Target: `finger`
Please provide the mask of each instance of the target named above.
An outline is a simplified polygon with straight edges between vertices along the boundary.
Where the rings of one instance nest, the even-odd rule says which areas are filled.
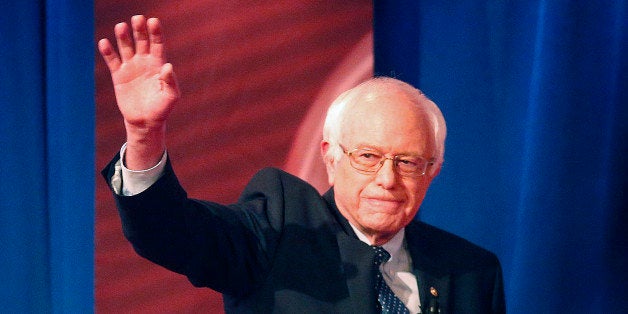
[[[138,54],[147,54],[149,51],[149,46],[148,35],[146,27],[146,18],[141,15],[136,15],[131,18],[131,23],[133,31],[133,36],[135,43],[135,52]]]
[[[180,92],[177,81],[176,76],[174,72],[172,64],[167,63],[162,66],[160,71],[159,78],[161,82],[161,87],[162,91],[167,92],[174,99],[179,98]]]
[[[121,65],[121,61],[119,56],[114,49],[112,45],[108,39],[101,39],[98,43],[98,48],[100,53],[109,69],[112,73],[118,70]]]
[[[163,42],[163,38],[161,24],[158,18],[149,18],[147,22],[147,26],[149,35],[150,45],[150,54],[157,58],[160,58],[161,60],[165,60],[164,46]]]
[[[119,23],[115,25],[114,30],[118,47],[119,52],[122,62],[126,61],[132,58],[135,52],[134,53],[133,43],[130,34],[129,26],[125,22]]]

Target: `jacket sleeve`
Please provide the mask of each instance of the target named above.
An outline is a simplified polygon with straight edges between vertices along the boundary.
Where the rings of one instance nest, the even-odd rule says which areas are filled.
[[[271,181],[282,181],[271,170],[253,179],[250,185],[264,190],[252,191],[248,188],[242,201],[232,205],[225,205],[188,198],[186,193],[179,183],[168,160],[162,177],[145,191],[135,196],[123,196],[113,193],[122,223],[124,235],[132,244],[136,252],[141,256],[172,271],[185,275],[196,286],[206,286],[220,292],[236,296],[245,294],[257,285],[268,272],[282,227],[281,187]],[[110,187],[117,159],[114,159],[102,172]],[[267,206],[273,203],[272,210]]]

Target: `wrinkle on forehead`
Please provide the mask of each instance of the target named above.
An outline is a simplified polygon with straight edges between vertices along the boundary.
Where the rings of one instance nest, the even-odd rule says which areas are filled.
[[[342,140],[344,145],[349,145],[353,148],[360,146],[369,146],[385,151],[395,147],[408,147],[408,143],[415,143],[417,147],[411,151],[395,151],[389,153],[402,154],[418,154],[424,157],[433,158],[435,153],[433,128],[429,113],[412,97],[397,89],[390,90],[377,90],[364,93],[348,104],[341,123],[342,128],[341,133]]]

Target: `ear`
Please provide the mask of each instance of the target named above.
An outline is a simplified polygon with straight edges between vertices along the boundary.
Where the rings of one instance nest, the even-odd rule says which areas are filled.
[[[334,186],[335,171],[335,167],[336,165],[333,159],[334,158],[329,158],[327,157],[327,153],[332,145],[330,143],[324,140],[321,143],[321,155],[325,164],[326,169],[328,177],[328,182],[330,186]]]
[[[438,162],[438,163],[434,165],[437,168],[429,170],[429,176],[431,177],[430,181],[437,176],[440,172],[442,168],[442,162]]]

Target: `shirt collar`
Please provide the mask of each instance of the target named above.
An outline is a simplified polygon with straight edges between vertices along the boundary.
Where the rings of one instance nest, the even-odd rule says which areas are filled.
[[[391,259],[398,255],[402,247],[405,234],[405,228],[403,228],[392,238],[386,243],[381,246],[391,255]],[[366,236],[357,228],[349,222],[351,227],[357,236],[359,240],[371,246],[372,245]]]

